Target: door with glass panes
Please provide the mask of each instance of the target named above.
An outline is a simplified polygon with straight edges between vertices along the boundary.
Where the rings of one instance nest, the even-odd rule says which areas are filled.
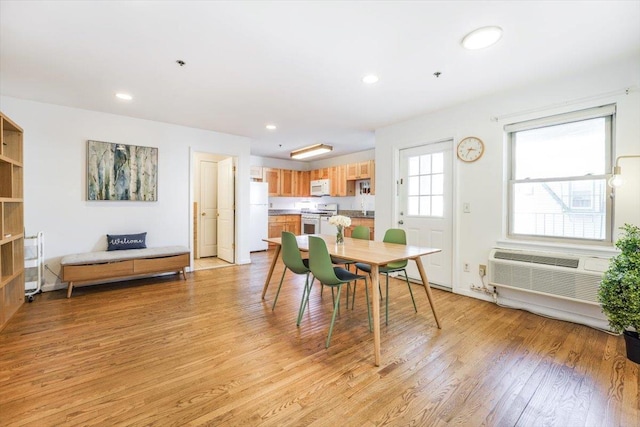
[[[400,150],[398,197],[398,226],[406,231],[408,244],[442,249],[442,252],[423,257],[422,261],[431,284],[435,284],[450,289],[452,285],[452,224],[453,220],[452,195],[453,142],[449,140]],[[410,278],[420,280],[420,275],[414,263],[410,262],[407,269]]]

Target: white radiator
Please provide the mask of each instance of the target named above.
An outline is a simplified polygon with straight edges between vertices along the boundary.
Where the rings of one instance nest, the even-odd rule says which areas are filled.
[[[574,255],[496,248],[491,251],[489,262],[489,274],[490,284],[494,286],[515,289],[598,305],[597,295],[601,279],[609,264],[609,259]]]

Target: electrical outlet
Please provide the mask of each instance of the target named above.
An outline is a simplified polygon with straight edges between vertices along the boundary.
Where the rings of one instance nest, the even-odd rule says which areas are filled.
[[[470,264],[467,262],[466,261],[463,265],[463,268],[465,272],[470,272]]]
[[[486,276],[487,269],[486,265],[479,264],[479,275],[482,277]]]

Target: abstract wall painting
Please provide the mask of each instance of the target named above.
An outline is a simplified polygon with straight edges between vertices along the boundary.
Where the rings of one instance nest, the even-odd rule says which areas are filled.
[[[87,152],[87,200],[102,200],[157,201],[157,177],[158,149],[153,147],[146,147],[88,140]]]

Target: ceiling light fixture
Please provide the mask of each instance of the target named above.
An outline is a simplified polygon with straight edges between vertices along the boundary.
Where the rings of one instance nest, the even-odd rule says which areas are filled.
[[[482,49],[490,46],[498,42],[502,35],[502,29],[497,26],[490,26],[477,29],[471,32],[464,37],[461,43],[464,48],[471,50]]]
[[[301,149],[295,150],[290,153],[290,157],[294,159],[303,159],[333,151],[333,147],[329,145],[323,144],[314,144],[316,145],[309,146]]]
[[[369,75],[367,75],[362,78],[362,82],[366,84],[373,84],[379,81],[379,77],[377,75],[371,74]]]
[[[131,101],[133,98],[130,94],[124,93],[116,93],[116,97],[122,100]]]
[[[273,124],[268,124],[264,127],[268,130],[276,130],[277,128],[277,126]]]
[[[622,156],[618,156],[616,159],[615,165],[613,170],[613,174],[607,182],[610,187],[617,188],[621,186],[625,183],[625,180],[621,173],[621,168],[619,164],[620,159],[627,158],[640,158],[640,155],[624,155]]]

